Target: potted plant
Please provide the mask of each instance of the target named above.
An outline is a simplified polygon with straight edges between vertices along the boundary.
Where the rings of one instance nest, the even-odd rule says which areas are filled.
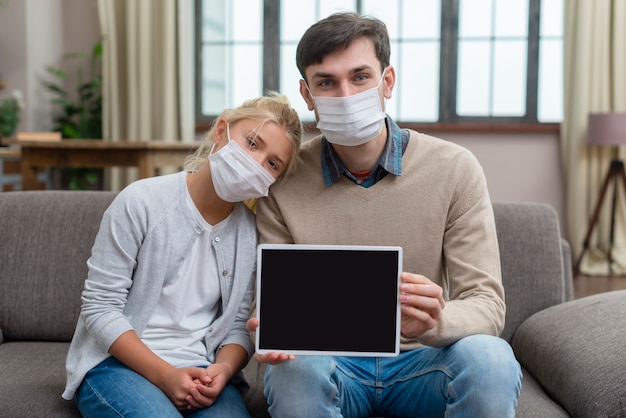
[[[43,85],[52,95],[52,103],[60,109],[60,113],[54,117],[54,131],[60,132],[63,138],[74,139],[102,139],[102,75],[101,71],[102,51],[102,42],[98,41],[94,45],[89,55],[81,52],[65,54],[63,60],[78,61],[72,74],[62,69],[50,66],[45,69],[56,81],[44,81]],[[67,168],[62,170],[69,174],[69,189],[78,190],[95,187],[102,180],[102,169],[88,168]],[[74,85],[72,90],[66,87],[69,81],[73,81]]]
[[[24,106],[22,93],[18,90],[13,90],[11,94],[0,96],[0,138],[13,136],[20,119],[20,114],[21,110]],[[0,80],[0,90],[4,85]]]

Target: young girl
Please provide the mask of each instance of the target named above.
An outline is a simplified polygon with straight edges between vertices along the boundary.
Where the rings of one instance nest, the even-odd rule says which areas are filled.
[[[159,416],[228,417],[248,416],[242,397],[234,384],[255,349],[245,325],[253,298],[257,239],[254,215],[241,201],[267,195],[270,185],[293,170],[302,135],[302,124],[285,97],[272,92],[267,96],[247,101],[237,108],[224,111],[217,119],[197,151],[187,159],[184,172],[139,180],[121,191],[104,214],[88,265],[89,270],[82,295],[82,309],[67,359],[67,382],[63,397],[68,400],[76,396],[78,408],[85,417],[140,417]]]

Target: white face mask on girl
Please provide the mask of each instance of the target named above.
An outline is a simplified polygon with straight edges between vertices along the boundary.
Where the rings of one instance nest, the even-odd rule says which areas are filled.
[[[217,194],[222,200],[230,202],[239,202],[247,199],[263,197],[268,195],[269,187],[277,180],[253,158],[238,144],[230,139],[229,124],[227,124],[227,133],[228,143],[213,154],[214,145],[208,158],[214,187]]]
[[[352,96],[336,97],[313,96],[305,82],[307,90],[315,102],[318,118],[317,127],[330,143],[347,146],[357,146],[365,143],[373,139],[381,132],[385,117],[378,91],[385,74],[386,67],[377,86]]]

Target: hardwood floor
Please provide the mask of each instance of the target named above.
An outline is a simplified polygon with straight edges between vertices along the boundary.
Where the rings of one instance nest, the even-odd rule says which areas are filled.
[[[577,275],[574,280],[574,297],[578,298],[604,292],[615,290],[622,290],[626,289],[626,276],[617,276],[609,277],[593,276]]]

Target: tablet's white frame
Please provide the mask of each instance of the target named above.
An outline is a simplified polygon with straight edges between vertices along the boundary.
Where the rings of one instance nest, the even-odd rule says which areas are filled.
[[[287,244],[269,244],[265,243],[257,246],[257,264],[256,287],[256,316],[260,322],[255,337],[255,349],[257,353],[264,354],[272,352],[299,355],[351,356],[364,357],[394,357],[398,355],[400,351],[400,306],[399,297],[400,275],[402,271],[402,259],[403,253],[401,247],[393,246],[338,245]],[[260,335],[262,326],[261,309],[262,300],[260,300],[261,290],[261,279],[262,269],[261,262],[262,254],[264,249],[309,250],[328,250],[335,251],[340,250],[373,251],[390,251],[397,252],[398,256],[398,261],[396,283],[397,292],[395,322],[396,320],[396,329],[394,345],[395,349],[393,352],[359,351],[308,350],[259,348]]]

